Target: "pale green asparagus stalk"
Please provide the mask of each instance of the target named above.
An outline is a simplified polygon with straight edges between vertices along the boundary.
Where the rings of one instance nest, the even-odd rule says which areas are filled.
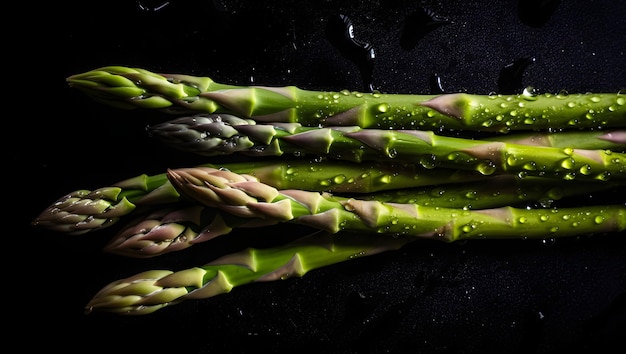
[[[86,313],[107,312],[125,315],[144,315],[184,301],[206,299],[229,292],[236,287],[255,282],[279,281],[302,276],[312,270],[342,262],[398,249],[412,240],[411,238],[375,237],[371,235],[341,234],[333,234],[317,231],[305,237],[277,247],[261,249],[250,248],[218,258],[202,266],[176,271],[166,270],[151,270],[112,282],[96,293],[86,306]]]
[[[357,199],[337,200],[328,194],[301,190],[280,190],[245,176],[209,168],[188,168],[167,171],[173,186],[183,194],[209,207],[215,207],[241,217],[262,218],[278,223],[289,222],[301,224],[335,233],[342,231],[354,231],[429,238],[450,242],[466,239],[536,238],[552,238],[621,231],[626,230],[626,205],[605,205],[563,208],[535,209],[506,207],[476,210],[467,210]]]
[[[137,108],[158,110],[175,113],[201,112],[206,113],[228,113],[260,122],[300,123],[304,126],[358,126],[362,128],[439,130],[446,129],[507,132],[514,130],[531,130],[560,128],[595,129],[626,126],[626,96],[620,93],[544,94],[525,93],[518,95],[481,95],[461,93],[431,95],[364,93],[345,90],[334,92],[304,90],[294,86],[277,87],[257,86],[241,86],[217,83],[210,78],[179,74],[159,74],[144,69],[119,66],[108,66],[67,77],[68,83],[101,103],[120,108],[129,109]]]
[[[207,156],[226,155],[237,153],[253,156],[280,156],[288,154],[330,157],[334,159],[359,162],[368,161],[392,161],[419,164],[426,168],[439,167],[462,170],[477,171],[485,175],[505,173],[566,179],[621,180],[626,179],[626,154],[609,150],[580,149],[573,145],[567,147],[535,146],[496,141],[463,138],[438,135],[432,131],[365,129],[358,127],[304,127],[299,124],[230,124],[230,116],[223,114],[219,120],[214,117],[183,117],[150,128],[150,134],[179,149]]]
[[[366,193],[399,188],[406,188],[429,185],[475,181],[485,179],[480,174],[473,171],[431,170],[413,164],[389,163],[385,164],[377,162],[356,163],[319,159],[312,161],[301,158],[292,159],[262,159],[244,162],[232,162],[217,164],[205,164],[204,166],[228,170],[233,172],[252,175],[263,182],[282,189],[302,189],[318,191],[337,192]],[[148,176],[144,174],[104,187],[93,190],[76,190],[60,198],[39,214],[33,221],[33,225],[59,232],[77,235],[109,227],[125,216],[134,212],[139,208],[164,205],[180,201],[180,195],[167,179],[167,173]]]
[[[610,190],[610,183],[595,183],[567,182],[531,177],[520,179],[510,175],[492,176],[488,181],[459,183],[358,194],[355,198],[385,202],[415,204],[436,207],[467,209],[483,209],[534,203],[548,208],[555,202],[578,195]],[[136,258],[147,258],[185,249],[199,243],[208,241],[216,237],[230,233],[235,228],[246,228],[263,226],[274,224],[273,220],[257,218],[242,218],[215,208],[198,205],[159,209],[134,221],[119,231],[105,247],[105,252]],[[336,201],[347,202],[349,197],[326,195]],[[245,180],[250,176],[242,175]]]

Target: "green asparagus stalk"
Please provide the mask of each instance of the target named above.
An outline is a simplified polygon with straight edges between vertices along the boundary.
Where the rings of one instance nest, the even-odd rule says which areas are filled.
[[[525,145],[503,142],[443,136],[432,131],[364,129],[357,127],[328,127],[324,128],[304,127],[299,124],[229,124],[229,115],[223,115],[219,120],[212,117],[183,117],[150,128],[150,134],[177,148],[206,156],[225,155],[236,153],[253,156],[281,156],[285,154],[324,156],[340,160],[359,162],[368,161],[394,161],[419,164],[426,168],[440,167],[454,169],[477,171],[485,175],[497,173],[509,173],[566,179],[623,180],[626,176],[626,154],[607,150],[597,150],[579,149],[574,146],[563,148]]]
[[[228,114],[197,114],[187,117],[182,117],[147,127],[148,134],[177,149],[203,155],[215,155],[218,151],[224,154],[232,153],[247,149],[253,149],[261,143],[270,144],[267,135],[271,134],[272,123],[260,124],[248,119],[244,119]],[[626,130],[617,129],[608,131],[594,130],[583,130],[552,132],[518,132],[485,136],[482,140],[495,141],[532,146],[540,146],[560,148],[594,149],[611,150],[617,152],[622,152],[626,150]],[[294,128],[293,124],[280,124],[274,123],[273,125],[289,130]],[[250,125],[255,127],[246,127]]]
[[[481,209],[501,207],[531,202],[548,207],[555,201],[578,195],[610,190],[608,183],[583,183],[577,182],[563,183],[562,181],[531,177],[523,179],[508,175],[493,176],[488,182],[482,181],[392,190],[388,191],[358,194],[357,198],[386,202],[414,204],[436,207],[467,209]],[[119,231],[105,247],[104,252],[135,258],[147,258],[185,249],[194,245],[229,233],[235,228],[247,228],[271,225],[275,221],[256,218],[241,218],[214,208],[198,205],[184,206],[175,208],[171,207],[159,209],[134,221]],[[351,197],[334,196],[332,200],[347,201]]]
[[[219,208],[240,217],[264,218],[275,223],[288,222],[306,225],[333,233],[344,231],[354,231],[429,238],[450,242],[466,239],[533,238],[555,238],[597,233],[616,232],[626,230],[626,205],[608,205],[544,209],[532,209],[507,207],[475,210],[461,210],[454,208],[431,207],[414,204],[392,203],[359,199],[337,200],[330,194],[300,190],[280,190],[249,178],[233,173],[206,168],[186,168],[168,171],[169,179],[177,190],[204,205]]]
[[[206,299],[229,292],[234,288],[255,282],[277,281],[302,276],[312,270],[357,258],[375,255],[384,252],[398,249],[412,240],[411,238],[386,238],[369,235],[343,234],[334,234],[318,231],[302,238],[280,246],[271,248],[248,248],[236,253],[223,256],[204,265],[178,271],[164,270],[151,270],[112,282],[96,293],[86,306],[86,313],[99,312],[106,312],[124,315],[144,315],[184,301]]]
[[[299,158],[278,160],[263,159],[252,161],[201,165],[253,176],[263,182],[282,189],[301,189],[317,191],[364,193],[400,188],[406,188],[429,185],[475,181],[485,179],[481,175],[472,171],[430,170],[412,164],[368,162],[360,164],[322,159],[311,161]],[[118,222],[120,218],[135,212],[139,208],[164,205],[179,202],[181,198],[179,194],[169,181],[166,173],[148,176],[144,174],[104,187],[93,190],[76,190],[60,198],[39,214],[33,221],[32,225],[59,232],[77,235],[106,228]]]
[[[180,114],[192,112],[215,113],[228,113],[260,122],[300,123],[304,126],[358,126],[362,128],[439,130],[445,129],[506,132],[516,130],[539,130],[560,127],[566,129],[597,129],[626,126],[626,97],[620,93],[542,94],[525,93],[518,95],[481,95],[461,93],[430,95],[367,93],[344,91],[337,92],[304,90],[294,86],[277,87],[257,86],[241,86],[217,83],[210,78],[179,74],[159,74],[144,69],[119,66],[108,66],[67,77],[69,85],[80,90],[100,103],[124,109],[151,109]]]

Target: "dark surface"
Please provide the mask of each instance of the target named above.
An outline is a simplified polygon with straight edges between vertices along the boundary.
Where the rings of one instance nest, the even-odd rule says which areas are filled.
[[[14,85],[4,84],[11,93],[4,103],[18,112],[6,118],[5,153],[11,166],[5,191],[15,198],[5,222],[13,232],[5,233],[5,264],[4,305],[15,317],[13,331],[21,333],[19,347],[85,351],[154,352],[176,349],[178,353],[224,353],[262,350],[268,352],[333,352],[506,353],[607,352],[623,349],[623,330],[626,301],[626,239],[617,235],[561,240],[551,244],[527,241],[490,241],[453,244],[418,242],[397,251],[356,260],[310,272],[304,278],[239,287],[228,294],[201,301],[189,301],[140,318],[83,314],[83,307],[97,291],[110,282],[152,268],[178,269],[203,264],[230,247],[262,244],[261,237],[291,237],[301,229],[289,227],[268,229],[265,235],[234,234],[181,252],[147,260],[135,260],[101,254],[101,248],[113,234],[112,230],[80,236],[68,236],[30,228],[29,222],[58,197],[77,189],[95,189],[142,173],[157,174],[170,167],[183,167],[207,161],[169,150],[146,137],[144,127],[163,118],[150,112],[123,112],[97,104],[64,83],[67,76],[108,65],[139,67],[153,71],[208,76],[221,83],[299,86],[306,89],[379,91],[389,93],[486,92],[519,92],[527,85],[544,92],[615,92],[626,87],[625,29],[626,3],[622,1],[509,1],[398,1],[384,6],[377,2],[349,1],[176,1],[98,1],[36,6],[24,3],[30,15],[8,40],[21,48],[7,58],[16,62],[5,68]],[[353,40],[342,37],[348,23],[353,24]]]

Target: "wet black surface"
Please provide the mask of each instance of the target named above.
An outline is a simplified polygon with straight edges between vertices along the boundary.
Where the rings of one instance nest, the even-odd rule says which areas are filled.
[[[288,239],[304,231],[296,227],[267,228],[265,235],[236,233],[181,252],[139,261],[103,254],[100,250],[116,230],[77,237],[32,229],[28,223],[53,201],[72,190],[98,188],[142,173],[157,174],[168,168],[206,163],[206,158],[186,156],[157,144],[146,136],[144,126],[164,119],[153,112],[126,112],[99,105],[65,84],[66,76],[108,65],[139,67],[159,72],[208,76],[219,82],[236,84],[295,85],[305,89],[379,91],[388,93],[487,92],[519,92],[528,85],[542,92],[614,92],[626,88],[624,43],[626,3],[615,1],[532,1],[537,11],[520,1],[400,1],[384,6],[377,2],[216,1],[96,1],[73,4],[23,5],[43,18],[23,17],[31,35],[17,27],[8,44],[21,43],[6,70],[15,85],[5,105],[17,106],[18,114],[5,117],[5,137],[18,140],[4,148],[10,164],[7,192],[15,197],[8,220],[14,231],[4,235],[9,280],[4,281],[5,309],[16,316],[12,330],[26,335],[17,343],[23,348],[159,352],[170,348],[187,353],[233,353],[250,351],[359,353],[402,352],[439,353],[551,353],[566,351],[618,352],[622,342],[626,297],[626,242],[620,235],[561,240],[552,244],[530,241],[471,242],[460,244],[417,242],[395,252],[368,257],[310,272],[301,279],[248,285],[209,300],[185,302],[141,318],[83,314],[83,307],[100,288],[114,280],[153,268],[179,269],[208,262],[226,250]]]

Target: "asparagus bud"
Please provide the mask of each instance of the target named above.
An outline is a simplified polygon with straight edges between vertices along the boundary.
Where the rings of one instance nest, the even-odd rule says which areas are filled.
[[[140,217],[127,225],[113,237],[103,250],[113,254],[137,258],[147,258],[185,249],[198,243],[205,242],[219,236],[230,233],[233,228],[247,228],[264,226],[265,221],[261,219],[239,218],[214,208],[210,208],[199,205],[172,207],[158,209],[145,216]]]

